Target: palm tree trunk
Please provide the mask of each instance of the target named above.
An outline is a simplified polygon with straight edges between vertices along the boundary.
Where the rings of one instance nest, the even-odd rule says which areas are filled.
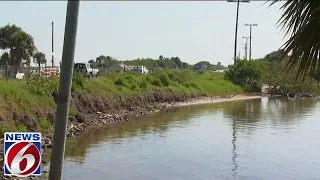
[[[13,65],[10,65],[10,77],[13,78],[14,77],[13,73],[14,75],[13,70]]]
[[[41,64],[39,62],[38,64],[39,76],[41,72]]]
[[[31,76],[30,75],[30,63],[28,63],[28,70],[27,77]]]

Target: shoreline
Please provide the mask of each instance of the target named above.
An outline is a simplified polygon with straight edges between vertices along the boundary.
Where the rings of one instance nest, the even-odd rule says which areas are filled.
[[[125,121],[132,121],[139,120],[140,117],[151,115],[154,115],[161,111],[166,111],[172,108],[176,107],[180,107],[200,105],[220,103],[227,102],[235,101],[244,100],[258,99],[264,97],[259,95],[234,95],[230,96],[225,96],[203,97],[191,99],[186,100],[186,101],[166,103],[157,103],[158,107],[151,111],[148,111],[146,107],[141,110],[133,110],[128,117],[128,112],[123,110],[119,110],[119,112],[115,114],[107,114],[100,112],[90,114],[92,120],[88,123],[77,120],[75,117],[69,117],[68,119],[67,138],[79,135],[87,131],[94,130],[94,128],[103,126],[107,126],[111,124],[118,123],[125,123]],[[43,134],[42,141],[42,157],[45,151],[52,148],[52,138],[53,140],[52,134]],[[13,177],[3,176],[3,170],[1,170],[0,179],[16,179]],[[1,147],[0,151],[1,155],[0,154],[1,160],[0,164],[3,169],[3,151]],[[48,164],[48,162],[44,161],[41,163],[44,165]],[[47,171],[43,171],[43,174],[47,174]],[[3,142],[3,139],[0,141]]]
[[[232,97],[207,97],[198,99],[194,99],[184,102],[179,102],[175,104],[173,104],[173,107],[180,107],[189,106],[198,105],[211,104],[227,102],[233,101],[244,100],[259,99],[263,97],[264,96],[257,95],[253,96],[247,95],[236,95]]]

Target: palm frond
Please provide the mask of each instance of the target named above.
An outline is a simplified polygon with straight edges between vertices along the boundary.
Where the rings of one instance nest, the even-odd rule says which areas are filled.
[[[304,0],[294,0],[290,1],[286,1],[281,7],[280,10],[284,10],[282,15],[277,23],[282,30],[285,30],[285,34],[290,36],[288,40],[284,43],[282,47],[286,53],[290,55],[289,60],[287,66],[291,69],[296,66],[298,66],[297,76],[303,76],[307,75],[310,76],[315,73],[316,68],[319,63],[320,43],[320,1]],[[273,0],[270,5],[280,2],[280,0]]]

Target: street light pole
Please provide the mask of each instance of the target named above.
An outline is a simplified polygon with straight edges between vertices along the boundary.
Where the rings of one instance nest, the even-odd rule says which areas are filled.
[[[236,64],[237,56],[237,41],[238,27],[239,11],[240,2],[245,2],[249,3],[251,1],[249,0],[227,0],[227,2],[237,2],[236,20],[235,31],[234,47],[234,65]]]
[[[54,22],[53,20],[51,24],[52,26],[52,69],[54,66],[54,54],[53,56],[54,50]]]
[[[250,42],[249,59],[250,60],[251,60],[252,48],[252,26],[258,26],[258,24],[245,24],[245,26],[249,26],[250,28],[249,36]]]
[[[79,8],[80,0],[69,0],[67,6],[65,27],[64,42],[62,58],[61,73],[60,77],[56,111],[53,142],[52,154],[50,163],[49,180],[62,180],[62,166],[64,157],[66,137],[67,125],[67,118],[69,107],[71,88],[73,69],[74,63],[74,59],[76,40],[78,21]]]

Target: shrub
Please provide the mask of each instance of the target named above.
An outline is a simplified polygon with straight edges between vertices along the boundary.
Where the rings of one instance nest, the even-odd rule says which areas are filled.
[[[48,130],[51,126],[52,125],[50,121],[45,117],[41,117],[38,122],[38,129],[43,130]]]
[[[147,89],[148,84],[146,80],[142,80],[139,84],[139,86],[140,88],[145,90],[146,89]]]
[[[28,78],[27,79],[27,84],[29,89],[34,93],[41,95],[51,95],[52,92],[56,91],[58,87],[59,81],[57,77],[47,78],[40,75],[33,75]]]
[[[69,107],[69,111],[68,115],[73,117],[76,116],[77,113],[77,109],[71,106]]]
[[[261,90],[262,84],[256,81],[249,83],[244,86],[244,91],[249,92],[261,92]]]
[[[191,86],[194,88],[198,88],[198,85],[193,82],[192,81]]]
[[[124,80],[120,78],[114,81],[114,83],[115,85],[120,86],[124,86]]]
[[[161,83],[165,86],[169,86],[170,84],[170,80],[167,74],[165,73],[161,73],[160,78],[159,76]]]
[[[162,85],[160,79],[155,79],[152,81],[152,85],[161,87]]]
[[[151,74],[147,74],[146,76],[146,80],[151,83],[153,82],[154,78]]]
[[[114,82],[115,85],[125,87],[131,89],[132,87],[132,86],[128,81],[128,79],[131,79],[128,77],[121,77],[123,78],[119,78],[116,80]]]
[[[74,73],[73,80],[72,82],[81,88],[84,89],[85,85],[85,78],[82,74],[78,73],[76,73],[75,75]]]
[[[173,81],[183,84],[183,83],[187,83],[191,78],[192,74],[190,73],[193,73],[189,70],[182,70],[180,71],[172,71],[168,72],[168,77]]]
[[[136,91],[138,86],[136,84],[132,84],[130,88],[130,89],[135,91],[135,89]]]

